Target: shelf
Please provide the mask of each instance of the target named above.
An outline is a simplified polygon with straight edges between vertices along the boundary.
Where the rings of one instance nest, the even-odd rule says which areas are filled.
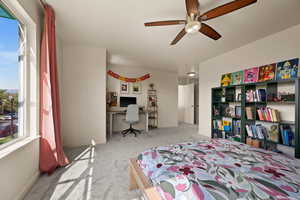
[[[295,101],[268,101],[264,102],[244,102],[247,104],[270,104],[268,103],[273,104],[295,104]]]
[[[222,132],[224,132],[228,134],[233,133],[232,131],[227,131],[211,128],[215,131]]]
[[[275,142],[267,139],[263,139],[252,137],[247,136],[247,138],[250,138],[254,140],[259,140],[259,141],[273,143],[278,144],[278,142]]]
[[[277,104],[295,104],[295,101],[269,101],[266,103]]]
[[[240,117],[236,117],[222,116],[213,116],[213,118],[212,116],[213,120],[221,120],[223,118],[230,118],[236,120],[241,120],[241,118]]]
[[[267,102],[244,102],[247,104],[267,104]]]
[[[211,102],[214,104],[218,103],[222,104],[235,103],[241,103],[241,101],[227,101],[223,102],[219,101],[215,101]]]
[[[276,143],[279,145],[285,146],[286,147],[295,148],[295,146],[286,145],[281,143]]]
[[[297,79],[293,79],[279,80],[266,81],[262,82],[248,83],[244,83],[239,85],[235,85],[216,87],[212,89],[215,89],[231,88],[235,87],[250,86],[261,85],[265,85],[275,83],[293,83],[298,79],[300,78],[295,78]]]
[[[213,120],[221,120],[222,118],[222,116],[213,116],[213,118],[212,116]]]
[[[261,139],[253,137],[247,136],[247,138],[251,138],[252,140],[265,141],[265,139]]]
[[[288,124],[292,125],[296,123],[293,121],[285,121],[275,122],[264,120],[256,120],[246,119],[246,122],[257,122],[255,121],[267,123],[282,124]]]

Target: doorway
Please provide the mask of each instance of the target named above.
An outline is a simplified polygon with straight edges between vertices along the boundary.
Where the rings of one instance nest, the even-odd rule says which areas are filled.
[[[179,117],[178,115],[179,123],[194,124],[199,124],[199,116],[198,118],[199,113],[198,108],[199,110],[198,102],[199,104],[199,97],[198,92],[199,94],[198,87],[198,79],[194,80],[192,81],[194,82],[188,82],[184,84],[181,83],[178,87],[178,109]]]

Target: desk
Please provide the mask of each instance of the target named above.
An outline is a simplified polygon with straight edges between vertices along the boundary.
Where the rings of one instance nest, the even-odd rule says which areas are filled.
[[[107,112],[109,116],[109,135],[111,139],[112,136],[113,128],[113,124],[114,116],[117,115],[126,115],[126,111],[122,110],[124,111],[109,111]],[[148,111],[139,111],[140,116],[141,115],[145,115],[145,129],[143,129],[147,132],[149,131],[148,126],[148,115],[149,115]]]

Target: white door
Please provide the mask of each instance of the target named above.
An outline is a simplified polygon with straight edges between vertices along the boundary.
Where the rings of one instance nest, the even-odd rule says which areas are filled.
[[[178,121],[180,122],[184,122],[185,108],[185,103],[184,105],[185,100],[184,99],[185,95],[184,93],[185,89],[184,91],[184,87],[183,85],[179,85],[178,88]]]
[[[194,124],[194,84],[184,85],[184,103],[185,107],[184,118],[184,122],[190,124]]]
[[[194,124],[194,84],[190,84],[188,85],[179,85],[178,94],[178,105],[179,117],[179,121],[190,124]]]

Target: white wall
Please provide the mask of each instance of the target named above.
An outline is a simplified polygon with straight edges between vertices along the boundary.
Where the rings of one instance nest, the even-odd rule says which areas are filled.
[[[12,152],[8,155],[0,159],[0,175],[1,179],[0,184],[0,192],[1,196],[0,199],[7,200],[18,200],[23,198],[26,193],[30,188],[38,176],[39,174],[39,139],[31,140],[16,151]],[[36,47],[37,51],[36,60],[39,64],[39,45],[41,30],[42,14],[42,10],[37,0],[19,0],[20,4],[24,7],[28,14],[30,15],[37,25],[37,40]]]
[[[86,46],[71,46],[63,44],[62,57],[63,66],[61,70],[62,74],[61,78],[62,88],[62,133],[64,146],[78,146],[91,144],[92,139],[97,143],[106,143],[106,49]]]
[[[300,42],[299,36],[300,34],[300,25],[298,25],[269,36],[227,53],[209,60],[199,65],[199,133],[210,137],[211,102],[211,88],[220,86],[220,79],[222,74],[256,66],[260,66],[292,58],[300,57],[300,50],[299,52]],[[286,116],[293,116],[287,112],[283,114]]]
[[[113,66],[108,68],[112,70],[112,71],[121,75],[127,77],[133,78],[142,76],[150,72],[152,78],[142,81],[142,94],[136,95],[131,94],[127,95],[122,94],[122,96],[137,96],[137,104],[147,107],[147,92],[150,83],[154,83],[158,98],[158,125],[160,128],[165,127],[176,127],[178,124],[178,82],[177,73],[173,72],[159,70],[155,69],[134,67]],[[108,91],[113,92],[117,92],[120,98],[120,81],[108,75],[107,82]],[[114,131],[119,131],[127,127],[128,129],[128,125],[124,124],[121,126],[117,125],[123,123],[118,119],[114,127]],[[140,128],[144,128],[141,124],[136,127]],[[119,98],[118,103],[119,105]]]

